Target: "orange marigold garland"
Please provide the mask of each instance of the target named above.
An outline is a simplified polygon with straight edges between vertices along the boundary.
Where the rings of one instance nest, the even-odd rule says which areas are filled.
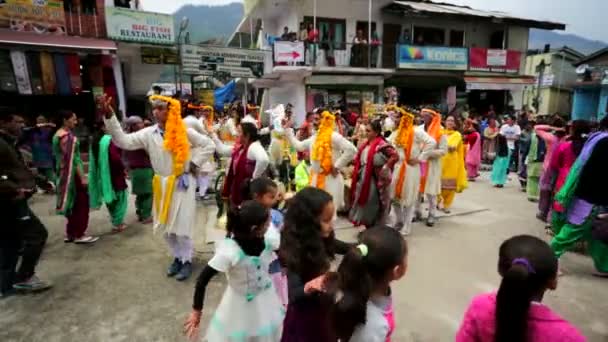
[[[331,173],[333,167],[332,150],[332,137],[334,130],[335,120],[335,116],[326,110],[322,115],[317,136],[313,145],[311,156],[311,161],[318,161],[320,165],[320,172],[316,176],[317,181],[316,184],[317,188],[325,189],[325,177]],[[314,179],[314,174],[310,179]]]
[[[405,156],[401,166],[395,190],[395,197],[401,199],[402,192],[407,168],[407,161],[409,160],[414,140],[414,115],[406,112],[403,109],[399,108],[399,110],[402,114],[395,141],[396,146],[404,149]]]
[[[176,175],[181,175],[184,171],[186,161],[190,158],[190,146],[187,135],[186,128],[182,120],[181,113],[181,103],[177,100],[169,97],[154,95],[149,99],[163,101],[168,103],[168,116],[165,125],[164,144],[164,148],[173,155],[173,173]]]

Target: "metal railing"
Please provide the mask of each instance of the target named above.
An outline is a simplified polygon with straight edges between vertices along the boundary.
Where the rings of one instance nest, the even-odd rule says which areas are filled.
[[[357,68],[395,68],[396,63],[396,45],[370,44],[349,43],[341,42],[325,42],[311,43],[305,42],[305,63],[295,63],[301,65],[317,67],[338,67],[342,68],[346,67]],[[291,65],[288,63],[278,63],[274,60],[274,65]]]

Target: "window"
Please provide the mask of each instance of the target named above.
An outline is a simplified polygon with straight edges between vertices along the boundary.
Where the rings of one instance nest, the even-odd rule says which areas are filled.
[[[465,40],[464,42],[465,35],[464,31],[460,30],[451,30],[450,33],[450,46],[453,47],[464,47],[464,46]]]
[[[418,45],[422,46],[426,45],[437,46],[445,46],[445,29],[423,27],[419,27],[415,26],[414,29],[414,45]]]
[[[317,17],[316,21],[319,34],[319,41],[322,46],[330,46],[336,49],[342,50],[346,48],[346,20],[342,19],[323,18]],[[304,20],[306,27],[313,23],[313,17],[305,17]]]
[[[504,38],[505,36],[504,31],[500,30],[502,31],[494,31],[490,37],[490,41],[489,48],[492,49],[504,49]]]
[[[130,8],[130,4],[131,0],[114,0],[114,5],[115,7]]]
[[[81,1],[73,0],[63,0],[64,11],[74,13],[79,13],[92,15],[97,14],[96,4],[96,0],[79,0]]]

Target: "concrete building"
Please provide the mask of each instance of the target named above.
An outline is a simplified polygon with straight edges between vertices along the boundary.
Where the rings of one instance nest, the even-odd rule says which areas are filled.
[[[486,110],[491,103],[499,111],[512,102],[510,92],[523,90],[523,86],[532,84],[534,79],[524,74],[525,62],[523,55],[527,49],[529,28],[564,29],[564,24],[512,17],[502,12],[480,11],[466,7],[428,1],[354,0],[317,1],[313,0],[260,0],[246,2],[246,15],[236,32],[249,32],[255,27],[262,26],[258,47],[272,49],[274,38],[281,36],[285,28],[297,35],[302,26],[314,25],[319,31],[318,44],[305,44],[305,63],[284,63],[275,56],[273,71],[255,82],[257,87],[268,89],[264,97],[265,106],[288,102],[293,103],[300,118],[314,107],[341,104],[359,112],[364,101],[383,102],[384,88],[392,86],[399,89],[399,102],[410,105],[439,104],[448,111],[459,101],[468,102],[480,111]]]
[[[578,78],[574,88],[574,93],[572,115],[573,120],[580,119],[598,121],[608,114],[608,47],[594,53],[580,60],[575,63]]]
[[[574,63],[584,57],[582,53],[567,47],[548,51],[530,51],[526,57],[525,74],[535,78],[535,84],[530,86],[525,87],[523,99],[523,107],[534,109],[536,113],[543,115],[558,113],[565,115],[569,115],[572,107],[572,101],[573,87],[577,80],[576,69]]]

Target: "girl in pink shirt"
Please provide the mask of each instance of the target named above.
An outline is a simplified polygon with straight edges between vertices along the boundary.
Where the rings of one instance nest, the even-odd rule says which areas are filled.
[[[556,289],[557,281],[558,261],[548,244],[534,236],[522,235],[514,237],[502,243],[499,252],[498,269],[502,279],[498,292],[479,295],[470,304],[456,337],[456,342],[583,342],[587,339],[573,326],[555,313],[541,302],[546,291]]]

